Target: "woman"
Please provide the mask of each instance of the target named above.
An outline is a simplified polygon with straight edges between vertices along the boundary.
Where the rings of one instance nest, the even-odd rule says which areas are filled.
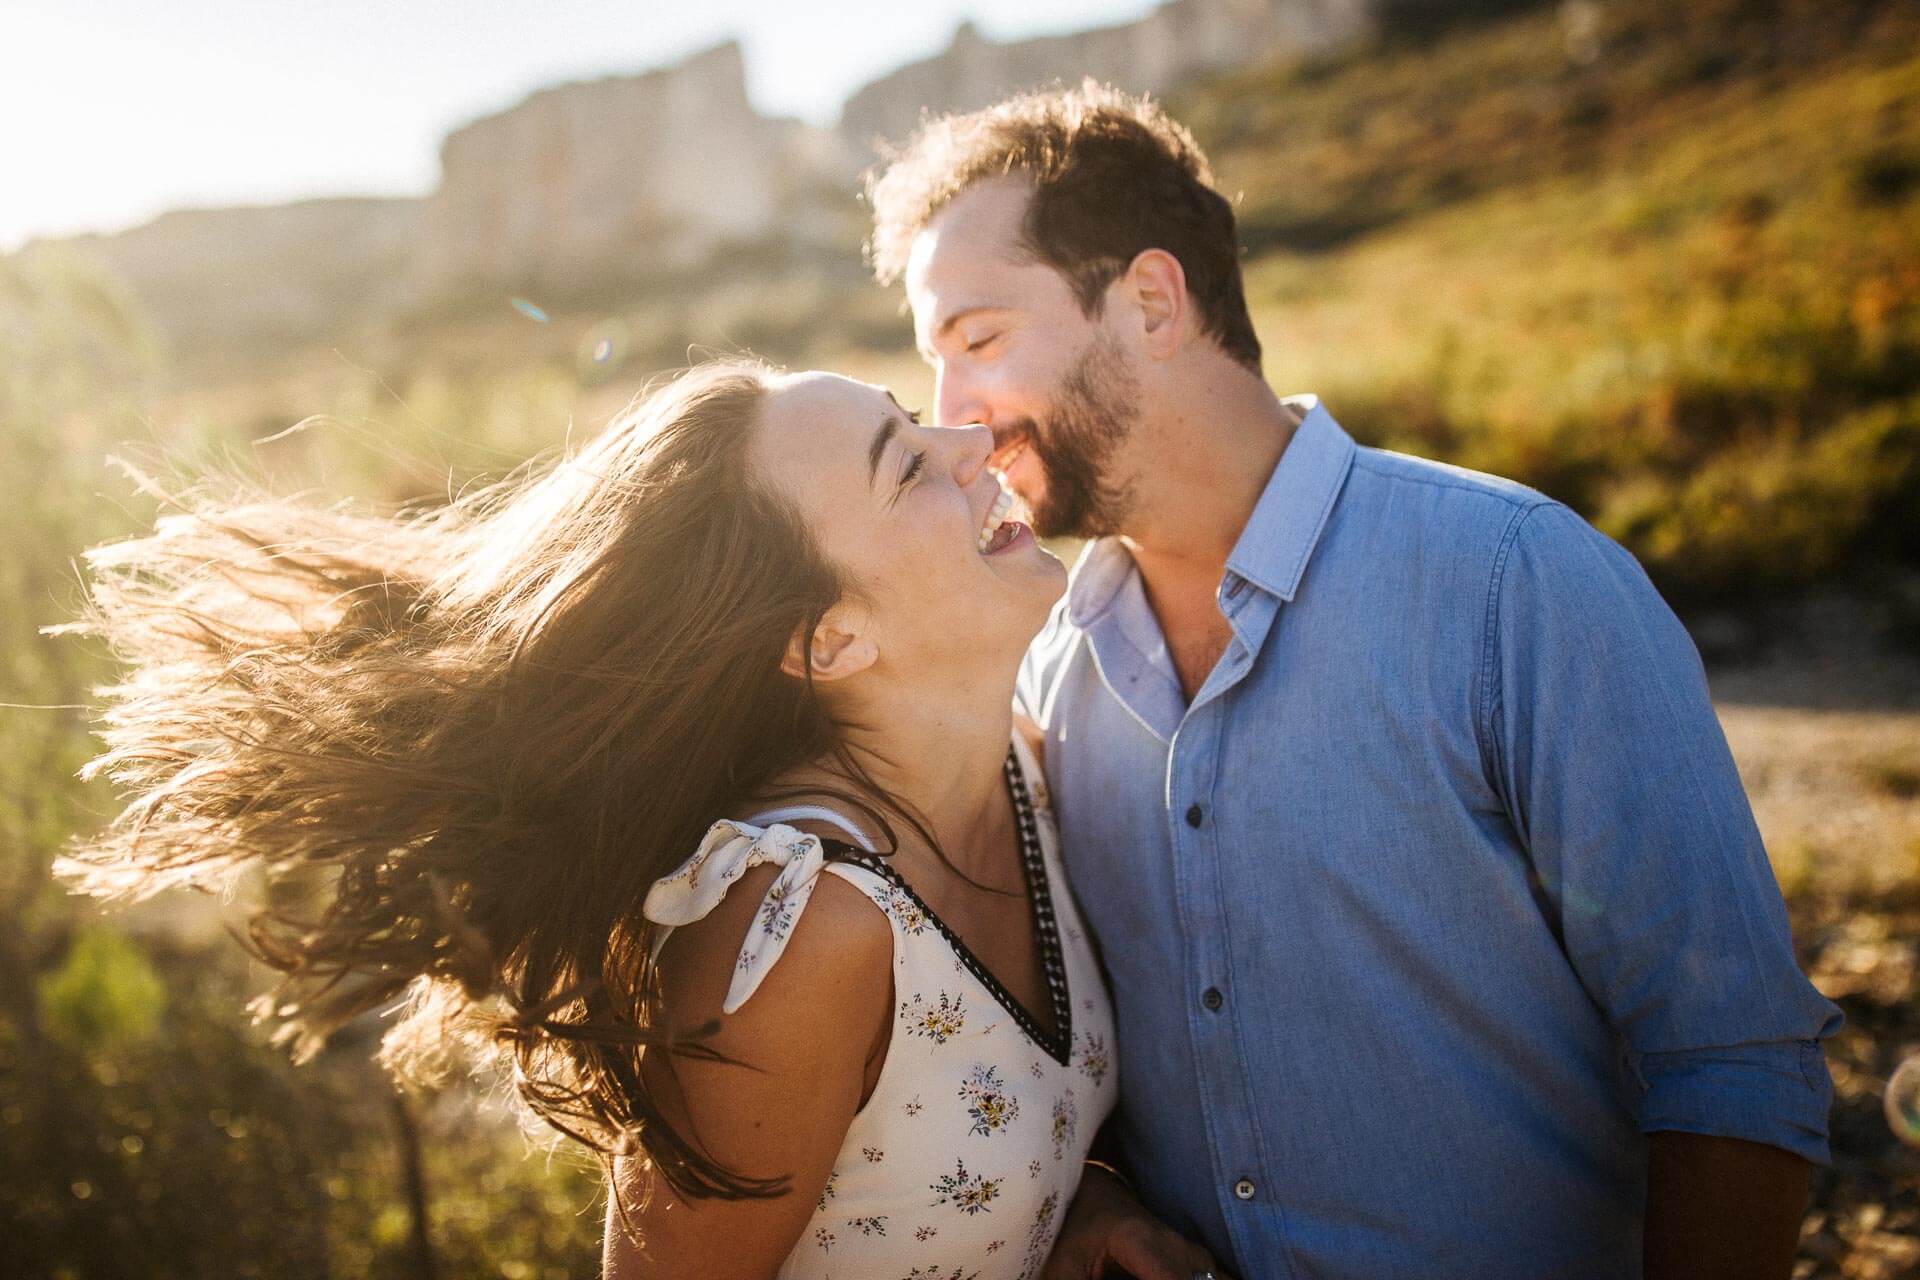
[[[1009,721],[1020,655],[1063,587],[1063,568],[1007,513],[983,428],[930,431],[877,387],[732,362],[701,367],[655,393],[573,458],[435,510],[377,519],[271,501],[195,504],[145,537],[94,550],[90,622],[128,662],[95,770],[132,789],[128,809],[64,865],[91,892],[129,896],[258,865],[276,890],[249,930],[259,954],[286,975],[268,1007],[306,1053],[343,1021],[411,997],[382,1054],[402,1070],[432,1063],[459,1040],[487,1039],[510,1055],[526,1105],[604,1158],[612,1184],[605,1254],[610,1276],[1036,1276],[1071,1201],[1089,1143],[1114,1102],[1111,1016],[1090,945],[1062,881],[1037,762]]]

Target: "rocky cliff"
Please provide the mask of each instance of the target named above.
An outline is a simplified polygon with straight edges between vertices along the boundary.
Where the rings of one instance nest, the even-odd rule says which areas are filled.
[[[1136,92],[1163,93],[1189,77],[1242,65],[1263,55],[1285,52],[1315,53],[1359,37],[1372,29],[1378,0],[1170,0],[1136,22],[1072,34],[1002,43],[983,37],[970,23],[960,26],[945,52],[881,77],[853,94],[843,108],[839,131],[853,146],[866,151],[878,140],[900,140],[918,124],[923,115],[972,110],[1018,91],[1091,76]]]
[[[546,89],[510,109],[460,128],[442,144],[442,181],[426,203],[416,286],[427,295],[500,284],[564,293],[686,269],[725,245],[780,239],[804,244],[831,237],[832,220],[820,206],[822,191],[851,192],[858,163],[831,133],[757,114],[747,97],[741,48],[729,42],[670,68]]]
[[[332,199],[269,207],[175,212],[119,235],[77,237],[67,245],[100,257],[123,275],[164,332],[179,342],[276,342],[320,333],[338,324],[475,293],[529,292],[548,300],[611,294],[687,271],[741,246],[851,260],[865,226],[854,192],[875,138],[900,138],[926,113],[969,109],[1019,89],[1091,75],[1136,91],[1164,92],[1184,79],[1280,51],[1317,52],[1370,30],[1380,0],[1171,0],[1137,22],[1077,34],[1002,43],[962,25],[946,52],[875,80],[848,100],[837,132],[760,115],[747,98],[742,50],[729,42],[668,68],[553,87],[450,133],[441,147],[441,181],[424,200]]]

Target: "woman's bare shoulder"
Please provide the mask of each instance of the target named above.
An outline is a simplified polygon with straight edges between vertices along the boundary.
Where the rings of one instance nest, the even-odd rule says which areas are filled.
[[[864,1094],[868,1063],[890,1032],[892,1015],[891,926],[861,888],[832,872],[820,871],[802,910],[785,922],[784,946],[753,992],[729,1015],[723,1008],[743,942],[762,943],[762,913],[781,867],[761,864],[743,872],[709,914],[674,931],[660,954],[661,1014],[677,1039],[697,1039],[701,1052],[648,1050],[640,1069],[664,1116],[704,1154],[740,1176],[785,1182],[786,1192],[770,1199],[684,1199],[662,1184],[643,1200],[631,1233],[610,1224],[606,1241],[607,1276],[770,1276],[792,1251],[823,1190]],[[639,1253],[634,1239],[646,1240],[652,1258],[672,1261],[664,1272]],[[632,1167],[615,1175],[638,1180],[643,1171]]]
[[[883,997],[891,981],[892,933],[883,911],[860,886],[824,869],[815,879],[811,895],[788,927],[783,950],[751,997],[730,1015],[722,1011],[741,954],[760,930],[766,895],[783,868],[765,863],[745,871],[707,917],[675,929],[659,956],[659,978],[668,1016],[677,1029],[688,1030],[720,1020],[723,1030],[767,1034],[787,1023],[811,1020],[865,1025],[885,1006],[871,995],[877,987]]]

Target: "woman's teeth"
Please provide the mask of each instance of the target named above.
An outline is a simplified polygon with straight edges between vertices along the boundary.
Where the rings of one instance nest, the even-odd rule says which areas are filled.
[[[1013,503],[1013,494],[1008,490],[1002,487],[990,508],[986,519],[977,537],[977,550],[984,554],[992,542],[995,533],[1004,520]]]

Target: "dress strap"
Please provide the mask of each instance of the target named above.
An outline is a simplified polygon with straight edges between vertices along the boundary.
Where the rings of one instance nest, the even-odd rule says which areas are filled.
[[[755,815],[745,821],[763,826],[775,823],[790,823],[797,820],[811,820],[827,822],[840,828],[849,834],[856,845],[870,853],[879,852],[868,838],[843,815],[824,806],[801,804],[771,809]]]
[[[783,868],[767,891],[739,955],[722,1009],[731,1015],[752,996],[782,952],[828,861],[821,838],[777,822],[764,828],[726,819],[712,825],[698,848],[676,871],[654,882],[643,904],[643,917],[659,926],[650,951],[654,960],[673,928],[703,919],[717,906],[731,886],[751,868],[767,862]]]

